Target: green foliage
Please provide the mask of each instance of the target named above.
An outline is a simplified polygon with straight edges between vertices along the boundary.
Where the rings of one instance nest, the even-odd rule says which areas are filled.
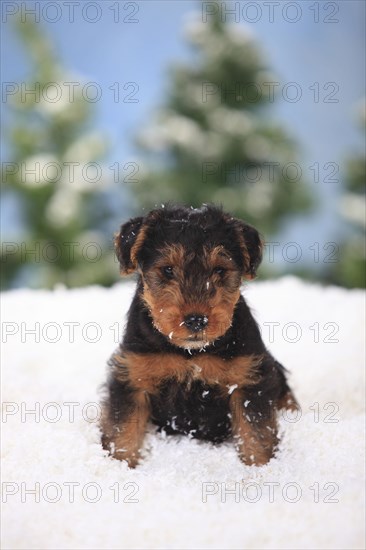
[[[273,102],[274,77],[268,70],[258,47],[246,29],[240,26],[222,23],[219,15],[206,23],[190,23],[186,37],[194,52],[192,65],[179,65],[170,71],[167,98],[157,115],[154,123],[146,128],[136,139],[145,157],[144,175],[133,188],[141,205],[148,208],[165,201],[182,202],[196,207],[205,202],[221,203],[226,209],[256,225],[268,235],[278,229],[286,216],[307,210],[311,202],[303,183],[296,181],[296,174],[289,164],[296,162],[296,147],[290,136],[278,125],[269,120],[268,109]]]
[[[366,288],[366,280],[365,266],[366,258],[365,235],[366,215],[365,211],[366,189],[366,157],[364,153],[353,156],[349,158],[346,166],[346,177],[343,185],[344,189],[340,203],[340,211],[343,218],[348,223],[349,236],[341,242],[339,262],[335,265],[334,270],[331,274],[333,281],[343,286]],[[362,108],[359,114],[360,124],[364,133],[366,129],[366,119],[365,106],[363,101]]]
[[[50,287],[59,282],[72,286],[79,286],[90,283],[110,284],[115,279],[115,268],[111,251],[103,231],[103,222],[109,212],[106,203],[106,182],[91,183],[95,173],[91,167],[86,178],[83,170],[88,163],[95,162],[103,157],[105,148],[103,137],[90,129],[92,115],[91,104],[81,95],[82,83],[80,77],[67,73],[61,66],[50,42],[38,24],[18,21],[16,30],[32,63],[31,72],[32,77],[12,96],[11,109],[11,129],[6,131],[13,164],[3,175],[2,184],[4,196],[15,196],[20,207],[23,226],[20,237],[15,243],[7,245],[1,258],[2,268],[2,288],[9,288],[16,277],[35,287]],[[70,89],[66,82],[76,82],[81,84]],[[103,257],[93,261],[101,252]]]

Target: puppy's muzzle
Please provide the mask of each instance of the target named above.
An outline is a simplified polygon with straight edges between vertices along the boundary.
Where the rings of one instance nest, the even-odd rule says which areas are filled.
[[[196,314],[191,314],[186,316],[184,320],[184,324],[192,333],[196,333],[201,331],[204,330],[208,323],[208,318],[205,316],[200,315]]]

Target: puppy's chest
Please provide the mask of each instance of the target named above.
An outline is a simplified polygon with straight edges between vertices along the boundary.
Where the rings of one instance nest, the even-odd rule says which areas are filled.
[[[147,354],[140,354],[125,352],[114,356],[115,373],[120,380],[127,381],[137,390],[145,391],[151,394],[156,394],[164,383],[169,380],[183,387],[188,391],[192,384],[199,382],[208,386],[214,387],[224,395],[229,393],[238,387],[243,387],[256,381],[257,369],[263,357],[251,355],[238,357],[231,359],[226,359],[208,354],[197,355],[189,357],[171,353],[159,354],[155,353]]]

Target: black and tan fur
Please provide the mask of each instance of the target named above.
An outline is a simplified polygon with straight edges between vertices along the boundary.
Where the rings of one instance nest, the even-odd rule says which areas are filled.
[[[144,217],[135,218],[124,224],[114,240],[122,275],[138,272],[137,290],[133,299],[123,340],[111,359],[102,419],[102,443],[114,458],[127,461],[130,467],[136,467],[143,444],[147,423],[151,421],[170,434],[184,434],[214,442],[232,438],[244,463],[262,465],[272,457],[278,444],[276,412],[283,407],[292,409],[298,407],[286,380],[285,370],[271,355],[263,344],[258,327],[240,291],[242,279],[253,279],[262,257],[262,242],[256,229],[213,206],[204,206],[199,209],[172,207],[154,210]]]

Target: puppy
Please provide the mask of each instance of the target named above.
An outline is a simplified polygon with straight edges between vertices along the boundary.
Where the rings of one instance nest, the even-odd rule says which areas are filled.
[[[150,420],[168,434],[182,434],[216,443],[230,438],[234,441],[240,458],[246,464],[264,465],[273,456],[278,443],[277,428],[277,411],[282,408],[297,409],[297,403],[287,383],[284,367],[275,360],[263,344],[259,329],[240,291],[242,279],[253,279],[262,258],[263,243],[256,229],[224,212],[218,207],[205,205],[200,208],[168,207],[154,210],[145,216],[132,219],[123,225],[114,240],[122,276],[138,272],[137,289],[130,308],[123,341],[109,361],[109,373],[102,413],[102,444],[114,458],[127,461],[130,467],[137,466],[147,424]]]

